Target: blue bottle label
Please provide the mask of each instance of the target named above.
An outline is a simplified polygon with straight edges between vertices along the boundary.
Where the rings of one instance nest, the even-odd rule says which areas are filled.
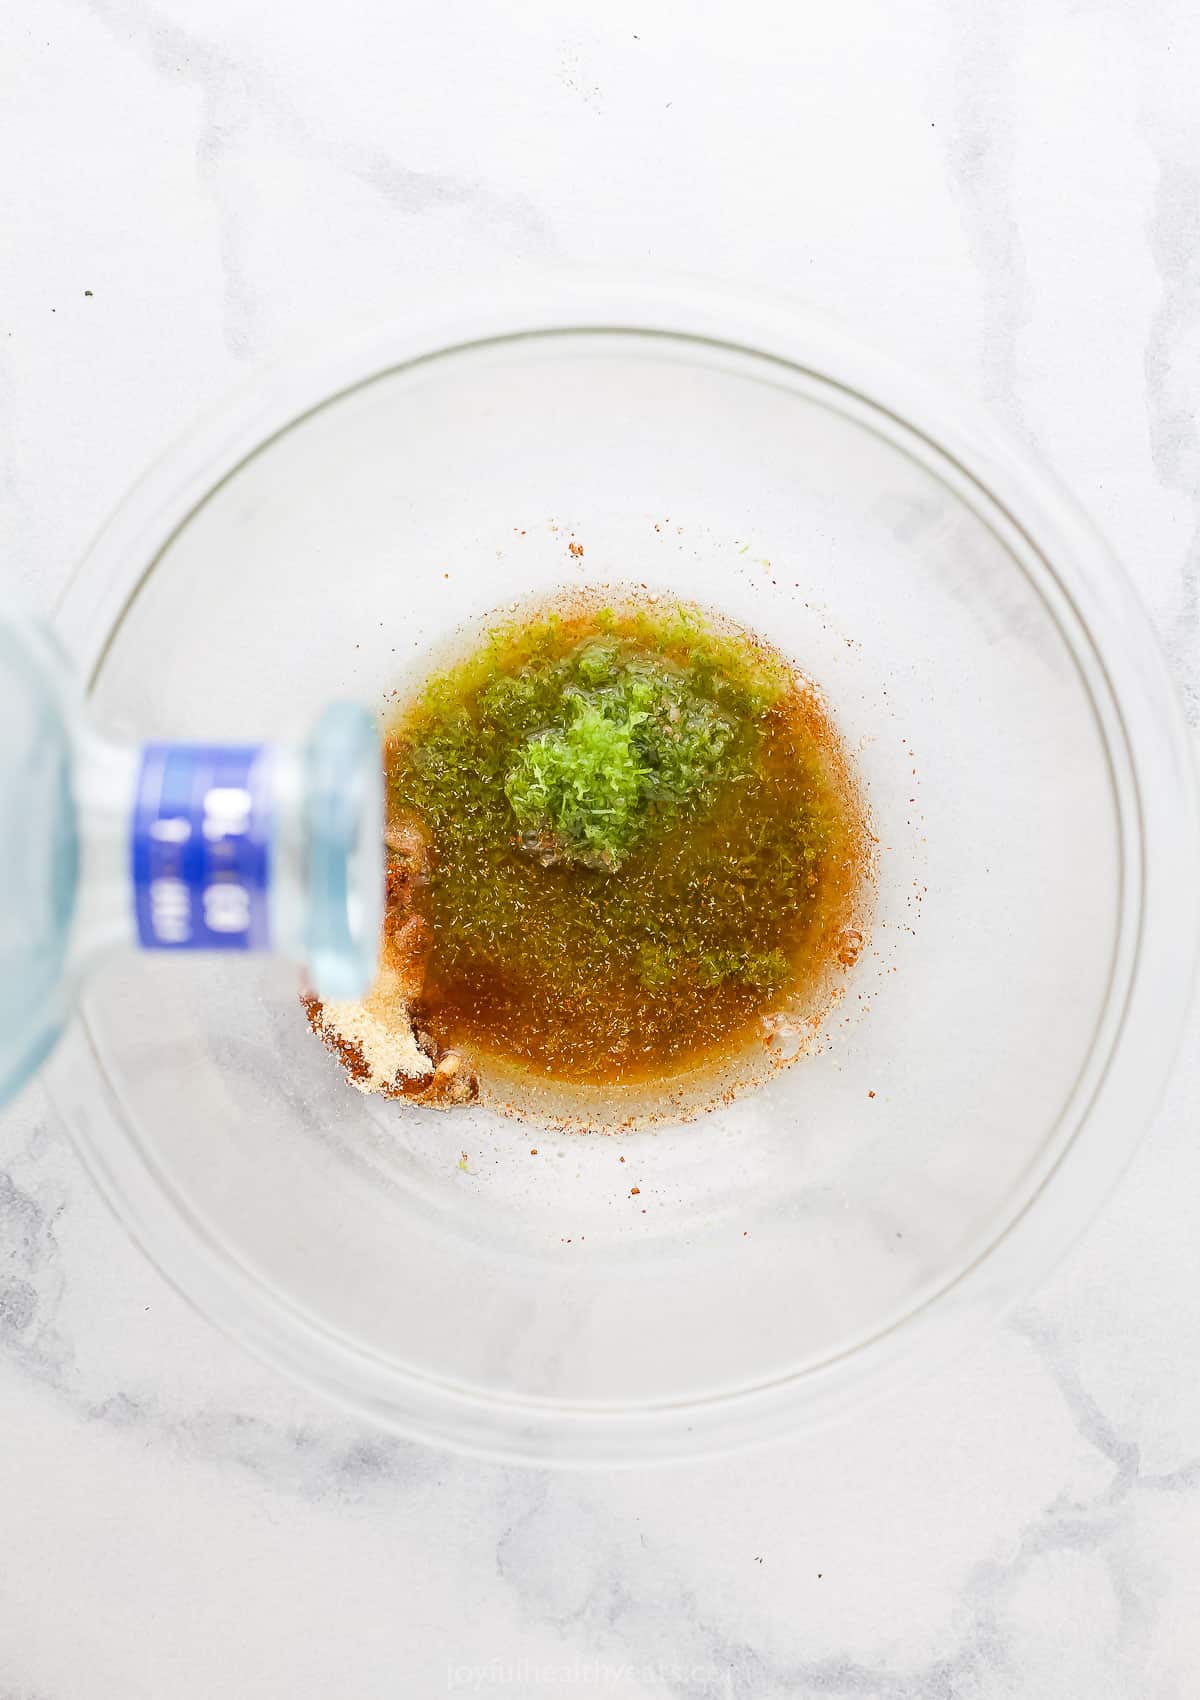
[[[132,820],[132,872],[139,943],[146,949],[248,950],[268,947],[271,805],[265,746],[242,746],[152,743],[142,749]]]

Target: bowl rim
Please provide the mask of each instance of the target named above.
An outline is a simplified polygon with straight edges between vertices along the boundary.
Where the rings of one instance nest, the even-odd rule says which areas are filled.
[[[1100,1020],[1111,1028],[1069,1134],[1039,1182],[993,1240],[948,1282],[878,1334],[821,1364],[753,1388],[675,1403],[604,1409],[488,1395],[413,1373],[345,1339],[262,1280],[196,1218],[146,1159],[81,1019],[74,1021],[48,1076],[49,1091],[87,1168],[131,1235],[187,1300],[259,1355],[344,1405],[416,1439],[510,1462],[586,1465],[640,1464],[728,1452],[829,1420],[961,1349],[984,1320],[998,1318],[1065,1252],[1101,1206],[1131,1157],[1166,1083],[1188,1007],[1200,930],[1197,799],[1190,741],[1170,676],[1146,612],[1110,550],[1057,482],[986,423],[827,322],[793,308],[674,280],[564,279],[431,311],[417,319],[364,326],[311,355],[277,361],[192,427],[131,490],[79,564],[59,599],[55,622],[89,690],[125,612],[170,542],[197,509],[243,462],[309,414],[388,371],[505,339],[605,331],[676,337],[768,359],[838,388],[963,483],[966,499],[1005,515],[1064,594],[1095,658],[1084,676],[1108,751],[1122,835],[1123,904],[1118,940],[1120,999]]]

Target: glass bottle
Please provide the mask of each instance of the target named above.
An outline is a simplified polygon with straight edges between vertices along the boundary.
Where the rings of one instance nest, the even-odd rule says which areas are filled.
[[[384,887],[382,762],[375,722],[366,709],[346,702],[327,706],[304,744],[119,743],[95,731],[66,659],[48,628],[0,615],[0,1103],[13,1094],[51,1051],[84,979],[99,960],[113,950],[279,952],[303,963],[310,986],[324,1001],[358,997],[374,978]]]

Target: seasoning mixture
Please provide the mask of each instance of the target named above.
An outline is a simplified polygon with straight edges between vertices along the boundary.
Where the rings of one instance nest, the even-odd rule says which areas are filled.
[[[363,1089],[443,1103],[470,1101],[491,1070],[566,1087],[664,1086],[766,1040],[791,1017],[808,1019],[824,1010],[837,978],[859,955],[870,839],[843,749],[816,690],[760,639],[682,605],[576,598],[495,628],[472,654],[434,677],[395,717],[386,744],[389,798],[389,906],[382,975],[364,1005],[309,1007],[310,1018]]]
[[[428,882],[430,843],[419,822],[389,806],[385,836],[387,880],[386,905],[377,978],[364,1000],[323,1003],[311,994],[302,999],[311,1026],[341,1061],[348,1080],[359,1090],[392,1098],[406,1098],[441,1109],[475,1101],[479,1083],[456,1053],[438,1045],[431,1035],[415,1026],[414,1016],[423,995],[431,940],[430,924],[419,912],[418,901]]]

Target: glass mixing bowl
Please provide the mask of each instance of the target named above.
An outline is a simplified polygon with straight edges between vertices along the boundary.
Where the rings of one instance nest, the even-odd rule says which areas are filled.
[[[609,1137],[557,1133],[474,1109],[438,1114],[364,1098],[351,1090],[305,1026],[293,976],[277,963],[119,960],[91,988],[52,1085],[83,1156],[135,1236],[196,1304],[274,1362],[411,1436],[510,1457],[611,1463],[725,1449],[822,1419],[962,1342],[1065,1249],[1119,1173],[1164,1081],[1188,995],[1196,935],[1197,826],[1190,749],[1147,619],[1103,545],[1047,479],[876,359],[785,313],[671,290],[602,287],[497,304],[363,335],[328,357],[279,369],[168,456],[123,507],[69,587],[60,616],[102,724],[132,735],[290,736],[333,696],[383,701],[460,623],[544,589],[628,579],[720,609],[768,637],[822,685],[863,775],[881,853],[874,933],[813,1055],[703,1120]]]

